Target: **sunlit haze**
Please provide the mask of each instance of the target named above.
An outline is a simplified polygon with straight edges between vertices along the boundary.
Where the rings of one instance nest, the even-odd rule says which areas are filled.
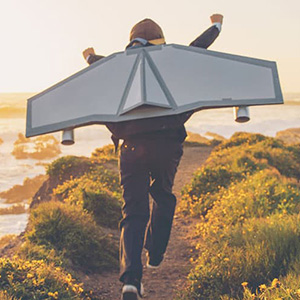
[[[0,35],[1,39],[0,62],[0,92],[38,92],[73,74],[86,66],[81,52],[88,47],[94,47],[97,53],[104,55],[108,55],[114,52],[122,51],[128,42],[129,31],[134,24],[145,17],[151,18],[162,26],[167,42],[186,45],[211,25],[209,16],[214,13],[220,13],[224,15],[224,22],[221,34],[215,43],[209,48],[212,50],[277,61],[283,92],[299,92],[300,70],[300,0],[254,0],[250,1],[228,0],[201,1],[197,0],[182,1],[164,0],[153,0],[149,2],[134,0],[121,1],[117,0],[104,1],[100,0],[0,0]]]

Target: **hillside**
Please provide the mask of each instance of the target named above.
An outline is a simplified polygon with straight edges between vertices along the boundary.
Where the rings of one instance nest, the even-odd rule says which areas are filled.
[[[48,178],[33,198],[31,205],[32,211],[36,206],[39,210],[39,215],[45,215],[51,208],[44,203],[68,197],[66,202],[81,201],[84,196],[81,191],[80,185],[84,185],[87,194],[92,198],[90,187],[95,184],[91,182],[94,168],[101,168],[104,164],[107,170],[106,175],[102,176],[102,183],[106,180],[106,186],[116,184],[110,179],[115,173],[118,178],[117,160],[110,146],[103,149],[95,150],[90,160],[86,158],[66,157],[54,161],[48,168]],[[162,272],[145,272],[145,284],[148,299],[171,299],[169,295],[175,295],[178,287],[182,287],[190,268],[189,257],[190,253],[188,249],[191,247],[186,236],[190,223],[187,219],[183,220],[176,215],[170,244],[162,270]],[[118,270],[117,265],[112,265],[113,269],[99,273],[96,269],[93,274],[83,269],[80,265],[64,261],[57,252],[53,252],[57,254],[57,258],[47,259],[48,263],[65,264],[65,268],[80,282],[84,282],[84,289],[93,291],[93,299],[115,299],[119,298],[121,285],[118,281]],[[181,162],[175,182],[174,191],[179,200],[180,192],[184,185],[190,181],[193,173],[202,162],[208,157],[212,147],[186,147],[184,155]],[[16,253],[24,259],[43,258],[47,255],[49,247],[45,248],[34,244],[37,242],[37,237],[29,237],[29,233],[36,235],[32,230],[32,223],[36,221],[31,220],[25,234],[15,239],[2,250],[2,256],[7,256],[11,257]],[[101,228],[109,235],[117,242],[119,233],[115,225],[110,228],[109,227],[103,228],[102,223]],[[99,225],[102,220],[98,220]],[[52,229],[51,234],[55,234]],[[19,247],[23,244],[22,248]]]
[[[299,225],[300,199],[300,158],[299,145],[288,146],[280,140],[257,134],[237,133],[231,139],[207,144],[220,144],[216,146],[201,146],[192,140],[186,144],[175,182],[174,189],[178,202],[170,243],[161,269],[154,271],[145,270],[144,281],[147,299],[179,299],[183,300],[220,299],[226,300],[243,299],[277,299],[291,296],[285,299],[300,299],[298,288],[300,281],[298,262],[300,258],[300,229]],[[25,233],[9,242],[7,238],[2,239],[2,255],[12,258],[0,260],[0,270],[1,274],[0,291],[7,290],[9,295],[27,299],[34,296],[38,299],[94,299],[119,299],[121,285],[118,281],[118,266],[117,259],[119,232],[117,228],[121,216],[122,192],[119,186],[117,160],[111,145],[95,150],[90,158],[69,156],[57,159],[47,167],[47,179],[33,198],[29,224]]]

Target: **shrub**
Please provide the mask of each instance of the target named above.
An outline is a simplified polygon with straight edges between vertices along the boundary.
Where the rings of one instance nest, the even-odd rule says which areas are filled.
[[[117,162],[118,160],[118,152],[115,152],[115,147],[112,145],[107,145],[103,147],[95,149],[93,153],[91,155],[91,160],[95,161],[99,163],[110,162]]]
[[[17,252],[18,257],[22,258],[22,259],[31,261],[36,260],[41,260],[48,264],[51,264],[57,266],[65,266],[65,262],[64,258],[62,254],[57,252],[54,248],[47,247],[44,245],[39,245],[29,241],[30,240],[26,240]]]
[[[5,247],[12,241],[16,238],[16,235],[14,234],[7,234],[9,235],[5,235],[1,237],[0,238],[0,248],[4,248]]]
[[[206,238],[204,242],[198,244],[197,248],[200,250],[200,255],[195,261],[195,266],[189,276],[191,283],[189,293],[186,299],[217,299],[222,295],[227,294],[232,297],[240,297],[242,294],[242,282],[248,282],[250,287],[255,290],[262,284],[280,276],[286,275],[300,258],[300,215],[275,215],[267,219],[252,219],[245,221],[244,225],[238,224],[220,232],[219,237]]]
[[[212,208],[215,200],[211,195],[217,192],[222,188],[229,185],[232,180],[235,180],[241,176],[239,173],[236,173],[229,169],[224,166],[218,166],[214,168],[210,168],[205,166],[195,173],[191,184],[186,186],[183,191],[183,200],[185,207],[181,205],[181,210],[186,212],[189,211],[193,216],[198,215],[205,215],[208,210]]]
[[[6,291],[2,291],[4,292],[0,291],[0,299],[3,300],[19,300],[15,298],[14,299],[6,293],[8,292]]]
[[[121,208],[120,201],[112,195],[113,194],[104,189],[101,190],[95,190],[97,191],[90,190],[82,191],[82,196],[83,208],[93,215],[95,221],[99,225],[106,227],[117,228],[122,216],[121,212]]]
[[[182,203],[183,211],[194,216],[200,216],[199,221],[195,228],[195,236],[199,236],[199,241],[196,247],[198,254],[194,260],[194,267],[189,276],[190,282],[189,288],[180,293],[180,299],[231,299],[244,297],[244,299],[275,299],[289,293],[278,293],[273,291],[262,298],[262,292],[259,287],[269,285],[274,278],[280,278],[283,282],[286,275],[292,272],[298,276],[300,263],[300,187],[296,180],[300,178],[300,152],[296,145],[287,147],[282,141],[256,134],[237,133],[229,140],[216,147],[204,166],[196,172],[192,181],[183,191]],[[247,282],[247,288],[242,287],[242,282]],[[296,297],[297,292],[294,288],[291,292]]]
[[[75,205],[78,205],[92,214],[97,224],[102,226],[116,228],[121,217],[121,189],[119,183],[119,178],[115,172],[107,170],[103,166],[98,166],[97,168],[79,178],[69,180],[56,188],[53,192],[59,200],[63,200],[67,203]]]
[[[248,283],[246,282],[243,283],[244,289],[243,296],[242,300],[266,300],[264,299],[272,300],[287,299],[300,300],[300,288],[299,290],[300,282],[300,278],[299,274],[294,274],[293,272],[287,275],[289,276],[278,278],[280,279],[274,278],[271,283],[265,284],[261,284],[254,294],[253,291],[248,287]],[[225,296],[222,300],[230,299]]]
[[[36,299],[43,300],[58,299],[63,300],[90,299],[83,290],[82,285],[75,282],[71,275],[62,271],[61,268],[45,264],[42,260],[30,261],[26,261],[16,258],[12,259],[13,260],[0,258],[0,272],[1,278],[0,285],[0,289],[6,298],[0,298],[3,299],[11,299],[29,300]]]
[[[60,200],[67,200],[67,202],[79,204],[78,202],[80,197],[79,195],[81,190],[92,189],[97,190],[106,189],[112,192],[116,197],[121,198],[121,190],[118,175],[114,172],[106,169],[102,166],[96,166],[94,169],[79,178],[71,179],[58,186],[53,192]],[[78,196],[76,194],[79,192]]]
[[[204,215],[213,207],[215,199],[217,199],[217,195],[211,196],[218,192],[222,187],[226,188],[233,182],[240,181],[257,172],[265,169],[274,170],[287,177],[300,179],[300,155],[298,150],[292,147],[287,147],[282,142],[272,138],[245,133],[237,133],[228,141],[223,143],[213,151],[205,165],[195,173],[191,183],[186,186],[182,191],[183,197],[183,201],[181,205],[181,210],[194,216],[199,215]]]
[[[256,144],[259,142],[269,139],[269,138],[264,136],[260,134],[252,134],[244,132],[237,132],[233,134],[233,135],[230,139],[230,140],[224,142],[219,146],[217,150],[220,150],[233,147],[239,146],[245,144],[249,145]]]
[[[292,184],[285,178],[277,173],[270,170],[262,170],[237,183],[232,183],[227,189],[223,189],[218,193],[212,196],[214,200],[214,207],[208,212],[203,221],[198,224],[198,233],[203,237],[206,235],[219,234],[218,229],[222,230],[226,227],[229,227],[238,223],[243,223],[246,219],[266,217],[275,213],[291,214],[300,212],[300,188],[296,185]]]
[[[65,156],[60,158],[59,158],[54,161],[50,164],[47,167],[46,173],[51,177],[55,177],[61,180],[63,180],[67,179],[71,176],[75,169],[80,172],[83,173],[87,171],[92,167],[92,163],[88,158],[84,157],[69,156]]]
[[[109,269],[115,267],[117,263],[117,246],[114,242],[111,237],[105,235],[100,227],[96,225],[94,221],[90,215],[79,207],[73,205],[63,204],[59,202],[47,202],[39,205],[36,209],[32,210],[30,217],[30,223],[31,229],[27,234],[27,239],[38,245],[43,245],[48,249],[54,249],[66,259],[69,259],[75,266],[79,266],[85,271],[89,271],[100,272],[105,269]]]

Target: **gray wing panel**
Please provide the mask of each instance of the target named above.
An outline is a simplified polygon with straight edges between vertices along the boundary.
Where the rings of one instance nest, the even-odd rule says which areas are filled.
[[[66,121],[85,117],[92,114],[111,115],[115,115],[118,110],[130,72],[134,63],[136,55],[129,56],[125,59],[123,58],[124,54],[120,54],[103,62],[96,67],[94,65],[49,89],[49,90],[32,99],[31,108],[31,114],[32,118],[31,123],[32,127],[37,127],[54,124]]]
[[[211,55],[208,50],[203,50],[192,47],[187,51],[182,47],[166,47],[161,51],[150,51],[149,54],[158,68],[163,79],[178,106],[189,105],[196,102],[207,101],[212,101],[212,106],[215,101],[220,101],[228,99],[234,100],[275,99],[275,91],[273,79],[272,66],[274,63],[251,59],[251,63],[246,58],[246,61],[236,60],[234,56],[230,57],[227,54],[222,57],[222,53]]]

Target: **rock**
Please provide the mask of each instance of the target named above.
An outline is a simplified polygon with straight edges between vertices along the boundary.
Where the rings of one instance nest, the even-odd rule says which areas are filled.
[[[291,128],[289,129],[285,129],[287,130],[280,131],[276,133],[276,138],[277,138],[283,141],[288,144],[300,143],[300,128]]]

